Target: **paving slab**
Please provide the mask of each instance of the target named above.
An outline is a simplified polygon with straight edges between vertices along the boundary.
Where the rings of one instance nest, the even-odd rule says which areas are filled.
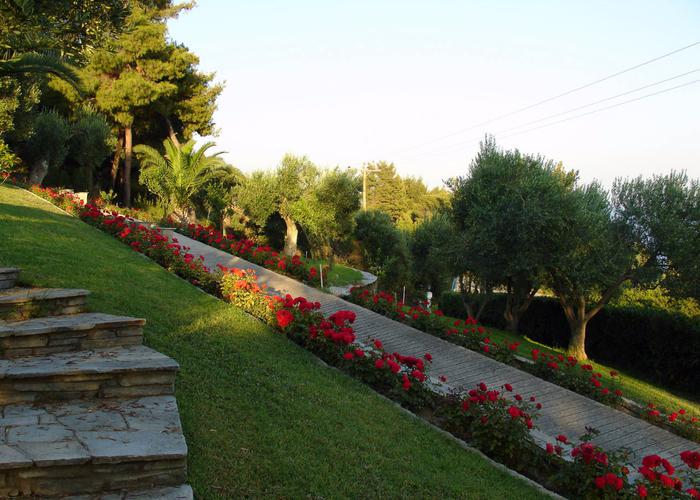
[[[132,326],[141,326],[145,325],[145,319],[101,313],[81,313],[73,315],[43,317],[20,321],[0,322],[0,337],[37,335],[58,332],[77,332],[99,328],[110,328]]]
[[[20,404],[6,406],[0,410],[2,418],[25,416],[34,419],[42,415],[51,415],[56,423],[47,425],[33,424],[7,424],[3,430],[6,436],[0,446],[0,470],[27,467],[63,466],[89,463],[102,464],[180,459],[186,458],[187,448],[182,431],[176,401],[173,396],[160,396],[126,400],[68,402],[40,406]]]

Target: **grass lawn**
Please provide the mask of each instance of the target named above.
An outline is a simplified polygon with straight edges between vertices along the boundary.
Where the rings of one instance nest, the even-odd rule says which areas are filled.
[[[353,284],[359,282],[362,278],[361,272],[355,269],[336,263],[335,264],[328,274],[328,276],[324,276],[324,286],[343,286]],[[327,266],[327,261],[318,259],[307,259],[308,264],[318,268],[319,265]]]
[[[665,407],[669,410],[674,411],[682,407],[700,416],[700,402],[690,394],[684,394],[675,390],[670,390],[658,385],[644,380],[637,374],[625,371],[613,366],[604,365],[593,360],[588,361],[596,370],[606,374],[616,369],[619,373],[619,380],[624,396],[646,406],[649,401]],[[528,338],[505,331],[486,326],[490,338],[501,344],[505,339],[510,343],[517,341],[521,342],[517,353],[530,360],[532,349],[539,349],[544,352],[558,354],[565,353],[564,349],[558,349],[539,343]]]
[[[199,498],[279,497],[352,498],[540,498],[542,494],[411,418],[361,384],[336,371],[320,366],[311,355],[239,310],[197,290],[105,234],[64,214],[26,191],[0,185],[0,264],[23,267],[22,280],[35,285],[59,287],[83,287],[93,291],[89,303],[93,310],[148,318],[145,332],[146,344],[175,358],[181,365],[176,391],[189,449],[189,480]]]

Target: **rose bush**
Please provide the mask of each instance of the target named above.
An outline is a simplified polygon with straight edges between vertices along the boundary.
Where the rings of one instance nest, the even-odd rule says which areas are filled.
[[[268,246],[258,246],[251,239],[238,239],[232,234],[225,235],[211,226],[206,227],[199,224],[185,224],[177,226],[178,231],[191,238],[250,261],[261,266],[279,273],[290,276],[303,282],[316,286],[320,284],[320,279],[316,268],[305,263],[301,257],[297,255],[291,258],[280,254]]]

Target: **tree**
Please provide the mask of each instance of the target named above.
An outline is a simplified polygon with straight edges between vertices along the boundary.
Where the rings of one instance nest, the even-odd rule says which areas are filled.
[[[407,284],[410,278],[410,271],[411,267],[410,256],[406,239],[402,232],[395,227],[391,218],[387,213],[377,210],[360,211],[355,218],[355,227],[354,236],[360,244],[366,268],[376,275],[385,289],[396,290],[402,285]]]
[[[34,121],[33,133],[27,142],[23,156],[29,165],[29,183],[41,185],[50,168],[56,168],[64,162],[68,152],[68,141],[71,135],[70,126],[64,118],[52,111],[38,113]]]
[[[367,165],[368,172],[367,183],[367,208],[372,209],[381,210],[390,215],[395,224],[408,212],[409,202],[404,183],[397,173],[394,164],[381,161],[376,163],[371,163]]]
[[[431,290],[435,297],[439,296],[441,292],[448,288],[454,275],[454,265],[452,255],[453,249],[458,243],[454,226],[448,214],[439,213],[421,223],[410,237],[410,248],[414,265],[414,280],[418,289]]]
[[[656,176],[650,179],[617,180],[614,185],[611,199],[597,184],[573,187],[560,209],[571,228],[559,234],[564,250],[548,265],[552,288],[561,303],[570,326],[571,336],[567,351],[579,358],[586,359],[585,341],[587,324],[619,291],[621,286],[628,282],[638,286],[666,286],[678,296],[692,294],[693,287],[697,287],[696,260],[689,262],[686,257],[695,251],[700,240],[699,228],[700,214],[700,194],[697,181],[689,181],[685,173],[672,173],[666,176]]]
[[[408,209],[401,217],[399,221],[402,226],[408,228],[412,228],[436,215],[440,210],[444,210],[449,206],[450,192],[441,188],[434,188],[429,190],[421,178],[411,177],[406,177],[402,179],[407,194],[408,204]]]
[[[94,97],[97,108],[106,114],[120,129],[114,166],[117,167],[122,147],[124,153],[123,186],[123,198],[126,205],[130,205],[133,138],[135,128],[148,129],[156,115],[165,120],[170,137],[175,143],[179,143],[171,117],[176,116],[186,139],[195,131],[205,134],[211,132],[211,119],[214,109],[214,100],[221,91],[221,87],[210,87],[211,75],[203,75],[196,71],[197,58],[184,47],[168,41],[166,35],[167,29],[165,21],[175,17],[183,10],[190,8],[192,4],[180,4],[169,7],[169,2],[164,8],[148,8],[135,5],[126,19],[124,31],[117,38],[107,41],[90,59],[86,72],[86,85]],[[115,167],[112,176],[117,176]]]
[[[626,225],[631,231],[638,252],[650,261],[648,267],[654,267],[661,276],[661,285],[667,288],[673,296],[694,298],[700,301],[700,261],[697,257],[697,250],[700,246],[700,180],[690,179],[685,172],[673,172],[665,176],[655,176],[649,179],[638,178],[624,181],[618,179],[613,188],[614,212],[615,220]]]
[[[148,145],[138,145],[134,149],[142,164],[140,180],[149,190],[158,197],[164,207],[172,211],[176,217],[183,221],[192,221],[194,217],[193,197],[218,173],[228,168],[225,162],[218,156],[222,153],[217,153],[211,156],[206,156],[206,152],[215,144],[210,142],[197,149],[192,139],[180,147],[176,146],[169,137],[163,143],[165,155],[161,155],[158,151]]]
[[[507,293],[505,315],[508,331],[517,332],[519,320],[528,307],[541,285],[547,264],[557,252],[558,242],[556,237],[567,227],[559,213],[568,178],[556,173],[553,163],[542,157],[523,154],[518,151],[501,151],[491,137],[487,137],[470,166],[468,175],[451,180],[448,184],[453,191],[452,214],[456,226],[462,233],[463,272],[470,272],[478,277],[480,282],[501,285]]]
[[[577,187],[569,194],[567,202],[561,205],[562,215],[570,224],[570,228],[559,235],[565,248],[549,265],[550,285],[563,308],[571,333],[568,352],[579,359],[586,359],[585,334],[587,324],[608,302],[621,284],[632,277],[630,273],[635,257],[634,249],[625,235],[624,228],[613,223],[611,217],[612,208],[608,202],[607,193],[598,185],[594,183],[588,186]]]
[[[317,222],[312,229],[308,223],[309,218],[305,219],[303,225],[305,231],[322,246],[328,248],[329,266],[333,267],[333,257],[343,251],[343,245],[349,242],[354,226],[354,216],[360,207],[360,179],[352,172],[336,168],[323,173],[314,192],[316,201],[313,205],[320,216],[313,219]]]
[[[87,190],[90,194],[94,192],[94,176],[101,164],[110,154],[114,140],[110,126],[102,115],[92,112],[83,112],[72,126],[72,136],[69,142],[69,155],[84,170]]]
[[[321,216],[321,209],[315,196],[315,191],[319,178],[319,169],[305,156],[299,157],[287,153],[273,173],[257,172],[250,176],[236,191],[237,202],[247,217],[260,226],[264,226],[270,216],[274,213],[279,213],[286,225],[284,255],[291,256],[297,253],[298,223],[316,227],[320,224],[316,219]]]

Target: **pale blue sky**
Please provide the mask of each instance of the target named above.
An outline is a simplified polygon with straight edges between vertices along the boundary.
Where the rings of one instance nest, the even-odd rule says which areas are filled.
[[[700,83],[564,123],[516,135],[501,131],[700,68],[700,45],[560,99],[441,140],[436,139],[576,87],[700,40],[700,0],[630,1],[364,1],[252,1],[200,0],[196,8],[169,24],[171,36],[199,54],[203,71],[216,71],[218,81],[227,81],[215,118],[220,134],[215,140],[229,161],[245,171],[274,167],[285,152],[305,154],[321,166],[359,166],[366,161],[392,160],[402,175],[420,175],[432,186],[441,185],[442,179],[465,173],[484,133],[493,132],[502,146],[545,155],[579,171],[585,180],[598,179],[609,185],[614,177],[683,169],[700,178]],[[575,113],[581,113],[700,79],[700,71]]]

